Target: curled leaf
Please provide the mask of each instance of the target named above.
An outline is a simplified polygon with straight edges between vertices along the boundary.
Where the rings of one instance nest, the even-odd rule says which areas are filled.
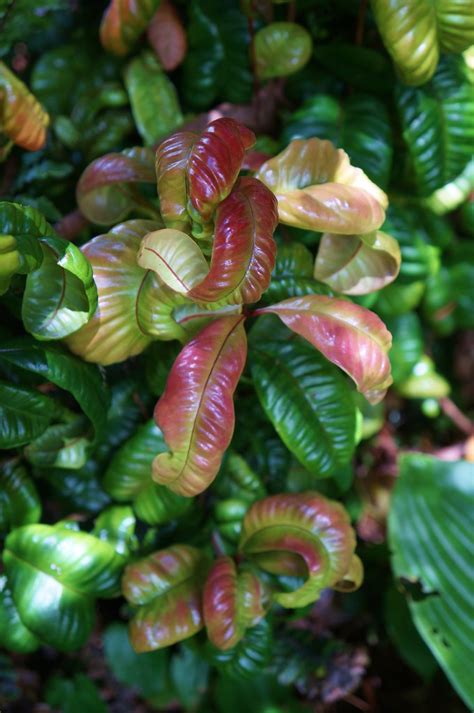
[[[199,549],[185,545],[174,545],[168,548],[157,552],[126,567],[122,582],[123,595],[132,605],[140,607],[129,623],[130,641],[137,652],[149,651],[167,646],[192,636],[204,626],[201,607],[201,587],[207,570],[207,558]]]
[[[234,427],[234,410],[232,397],[245,364],[247,349],[246,338],[242,316],[220,317],[209,325],[185,346],[175,362],[169,375],[165,391],[155,407],[155,420],[163,432],[166,442],[171,452],[158,455],[153,464],[153,476],[156,481],[166,485],[175,492],[187,496],[192,496],[204,491],[216,476],[224,453],[230,442]]]
[[[188,193],[186,171],[190,155],[193,147],[198,138],[198,134],[185,131],[175,133],[160,144],[156,152],[156,174],[158,194],[160,199],[160,212],[166,227],[185,231],[190,228],[190,219],[187,211]]]
[[[339,503],[329,500],[315,492],[293,494],[282,494],[268,497],[254,503],[245,515],[239,548],[242,553],[249,557],[262,569],[274,574],[290,576],[301,576],[307,574],[306,582],[294,592],[274,594],[274,599],[284,607],[302,607],[317,600],[322,589],[332,587],[344,579],[350,570],[355,547],[355,534],[350,524],[348,513]]]
[[[7,461],[2,466],[0,472],[0,533],[3,534],[16,527],[37,522],[41,515],[41,502],[35,484],[28,474],[25,468],[15,461]]]
[[[297,298],[291,298],[271,306],[257,310],[255,314],[276,313],[288,327],[305,338],[327,358],[346,372],[355,382],[358,389],[370,403],[376,403],[382,399],[391,383],[390,364],[387,353],[391,346],[391,336],[381,319],[372,312],[351,302],[320,295],[310,295]]]
[[[378,290],[391,283],[398,275],[401,259],[400,248],[397,241],[387,233],[379,231],[364,235],[336,235],[328,233],[323,235],[320,242],[314,270],[314,277],[327,284],[337,292],[356,295],[365,294]]]
[[[368,233],[380,227],[384,221],[387,196],[359,169],[352,166],[348,156],[342,149],[338,149],[329,141],[314,138],[306,140],[296,139],[282,152],[262,165],[256,176],[275,193],[278,200],[279,219],[282,223],[315,231],[325,231],[339,234]]]
[[[49,124],[49,116],[23,82],[10,71],[4,63],[0,61],[0,131],[20,147],[31,151],[35,151],[43,147],[46,141],[46,131]]]
[[[126,55],[144,31],[159,5],[160,0],[111,0],[103,16],[100,28],[100,39],[105,49],[117,55]]]
[[[167,71],[171,71],[180,65],[186,56],[187,46],[187,42],[186,31],[181,20],[178,12],[173,4],[168,0],[161,0],[158,8],[151,20],[148,26],[147,33],[148,40],[159,59],[163,68]]]
[[[135,205],[136,190],[133,184],[138,183],[154,183],[156,179],[154,164],[154,154],[151,149],[136,147],[131,149],[127,149],[120,153],[113,153],[107,154],[93,161],[85,170],[81,176],[77,185],[76,194],[78,204],[82,212],[90,221],[98,224],[109,225],[119,222],[125,218]]]
[[[262,28],[256,33],[254,41],[254,49],[257,75],[262,79],[287,76],[296,72],[303,68],[310,59],[312,51],[312,38],[308,31],[301,25],[290,22],[274,22]]]
[[[254,626],[265,614],[265,607],[267,596],[263,584],[251,570],[238,571],[234,561],[229,557],[221,557],[214,563],[209,572],[205,585],[203,595],[203,609],[204,619],[208,636],[212,644],[222,650],[233,648],[243,637],[247,628]]]

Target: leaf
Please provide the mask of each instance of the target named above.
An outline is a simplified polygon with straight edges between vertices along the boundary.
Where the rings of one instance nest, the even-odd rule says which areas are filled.
[[[6,539],[3,559],[9,586],[12,592],[13,600],[23,624],[42,641],[62,651],[70,651],[83,645],[92,631],[94,620],[94,596],[114,596],[125,559],[116,553],[113,546],[87,533],[72,530],[59,523],[55,526],[45,525],[29,525],[13,530]]]
[[[288,143],[294,139],[308,139],[312,137],[329,140],[346,151],[351,161],[362,169],[372,181],[385,190],[388,183],[392,164],[393,148],[392,130],[389,115],[384,102],[368,94],[357,94],[342,100],[328,94],[318,94],[304,101],[302,106],[288,118],[282,136],[283,143]]]
[[[183,61],[186,55],[187,49],[187,40],[186,31],[181,20],[178,12],[173,4],[168,0],[161,0],[158,8],[151,20],[147,29],[147,37],[149,42],[165,71],[171,71],[177,68]]]
[[[223,455],[231,440],[234,428],[234,410],[232,397],[245,364],[247,349],[246,337],[243,324],[244,318],[239,316],[222,317],[209,325],[185,346],[175,362],[169,375],[165,391],[155,407],[155,420],[161,429],[170,452],[158,455],[153,463],[153,479],[179,494],[190,497],[204,491],[217,475]]]
[[[73,679],[68,679],[58,676],[54,676],[48,680],[46,685],[45,698],[48,705],[56,707],[60,706],[62,713],[80,713],[86,709],[89,713],[107,713],[109,710],[100,695],[98,688],[90,678],[83,674],[75,674]]]
[[[313,50],[313,55],[326,72],[357,90],[381,96],[391,95],[394,79],[394,74],[391,63],[384,53],[371,48],[338,41],[333,41],[323,44],[317,44]],[[334,80],[328,84],[329,90],[333,91],[335,84]],[[371,117],[367,115],[366,120],[370,121]]]
[[[313,138],[306,140],[295,140],[281,153],[265,162],[255,175],[274,192],[278,200],[280,222],[297,227],[317,231],[347,234],[354,233],[363,234],[379,228],[384,220],[388,197],[359,169],[352,167],[346,152],[336,148],[328,141]]]
[[[193,651],[190,646],[183,645],[174,654],[171,659],[170,666],[170,674],[180,701],[187,710],[191,710],[197,706],[208,689],[210,674],[210,669],[208,664],[202,657],[199,650]]]
[[[32,151],[42,148],[46,142],[46,131],[49,124],[49,116],[23,82],[10,71],[4,63],[0,61],[0,129],[9,139],[22,148]]]
[[[29,477],[25,467],[14,461],[5,461],[0,471],[0,533],[5,533],[17,527],[38,522],[41,516],[41,502],[35,484]]]
[[[420,398],[424,399],[431,398],[439,399],[449,395],[451,388],[449,382],[436,372],[435,366],[432,360],[426,355],[421,355],[406,378],[397,383],[397,389],[400,394],[408,398]]]
[[[187,170],[192,219],[198,225],[193,225],[193,232],[197,237],[202,232],[206,235],[206,224],[210,221],[217,206],[221,202],[229,195],[237,179],[246,150],[252,147],[255,142],[255,134],[242,124],[232,119],[220,118],[210,123],[207,128],[194,144],[189,155]]]
[[[329,360],[348,373],[355,382],[358,389],[370,403],[376,403],[381,400],[392,381],[387,353],[391,346],[391,336],[380,319],[372,312],[350,302],[319,295],[310,295],[304,297],[285,300],[275,305],[257,310],[255,314],[275,313],[291,329],[305,338]]]
[[[255,626],[247,630],[244,637],[234,648],[223,650],[209,647],[209,651],[211,663],[226,676],[224,680],[234,679],[239,682],[239,688],[243,680],[255,678],[258,682],[257,676],[263,672],[271,660],[273,639],[271,626],[264,618]],[[235,704],[235,696],[231,701]],[[265,698],[266,705],[269,698]],[[222,712],[229,708],[222,708]]]
[[[266,304],[276,301],[280,301],[289,297],[297,297],[309,294],[332,294],[330,289],[313,278],[313,268],[314,258],[310,251],[301,243],[293,241],[279,246],[277,252],[275,266],[271,278],[270,284],[263,298]]]
[[[247,628],[251,628],[264,616],[267,597],[267,593],[263,584],[252,570],[242,570],[240,573],[231,557],[220,557],[211,567],[204,587],[203,598],[203,614],[207,632],[209,639],[213,645],[222,650],[233,648],[243,637]]]
[[[355,548],[355,536],[350,524],[349,517],[343,506],[315,492],[293,494],[282,494],[268,497],[253,504],[245,515],[239,547],[240,551],[255,562],[260,568],[271,573],[291,576],[308,574],[303,586],[292,592],[276,593],[272,597],[283,607],[302,607],[317,600],[322,589],[337,586],[350,570]],[[362,578],[354,583],[357,588]]]
[[[89,321],[97,305],[97,292],[89,262],[80,250],[72,243],[56,237],[45,237],[40,239],[43,256],[42,264],[35,270],[29,273],[27,277],[22,307],[22,317],[26,330],[38,339],[59,339],[75,332]]]
[[[98,294],[98,307],[90,321],[77,332],[67,338],[66,343],[70,349],[84,360],[106,365],[122,361],[143,351],[157,336],[163,339],[181,338],[185,332],[172,317],[174,307],[186,300],[172,294],[160,285],[154,274],[141,268],[137,263],[137,253],[143,236],[158,227],[153,221],[136,220],[122,223],[112,228],[108,234],[97,236],[81,248],[91,265]]]
[[[2,576],[0,579],[0,645],[8,650],[24,654],[33,652],[39,647],[40,642],[22,622],[12,598],[11,592],[7,586],[6,577]]]
[[[187,168],[190,155],[194,145],[198,138],[198,134],[183,131],[174,133],[160,144],[156,152],[156,173],[158,194],[160,199],[160,212],[166,227],[184,231],[189,230],[191,224],[187,206],[188,199]]]
[[[407,454],[402,456],[400,463],[400,474],[394,490],[389,517],[389,540],[392,553],[392,565],[395,576],[420,585],[421,596],[408,602],[417,629],[460,696],[470,709],[474,704],[474,688],[470,662],[474,655],[471,618],[470,551],[471,514],[474,503],[474,493],[472,485],[472,464],[465,462],[447,462],[422,454]]]
[[[135,147],[130,149],[126,149],[119,153],[111,153],[94,160],[85,170],[82,174],[77,185],[76,194],[78,204],[81,211],[91,222],[103,225],[109,225],[117,223],[125,218],[136,205],[136,191],[133,184],[138,183],[154,183],[156,179],[154,164],[154,152],[148,148]]]
[[[419,195],[426,196],[453,180],[464,170],[472,156],[472,144],[474,140],[474,94],[468,74],[468,70],[462,58],[448,57],[442,59],[434,76],[430,83],[418,89],[399,87],[396,91],[396,102],[405,142],[412,162],[414,178]]]
[[[159,139],[173,131],[182,123],[183,119],[175,87],[164,72],[159,63],[150,51],[146,51],[131,61],[125,71],[124,77],[137,129],[148,147],[158,143]]]
[[[433,75],[436,69],[441,51],[450,52],[462,52],[474,42],[474,21],[469,0],[438,0],[434,3],[428,0],[393,0],[389,4],[383,0],[372,0],[372,8],[376,22],[387,50],[391,54],[404,83],[417,86],[426,83]]]
[[[144,31],[159,5],[160,0],[111,0],[103,16],[100,28],[100,38],[104,48],[116,55],[126,55]]]
[[[224,14],[219,0],[195,0],[189,5],[188,52],[182,67],[182,93],[187,104],[196,109],[205,110],[219,99],[237,103],[251,101],[253,81],[249,58],[249,36],[247,22],[236,0],[227,0]]]
[[[387,325],[393,337],[393,344],[390,354],[390,359],[393,377],[395,385],[407,378],[423,354],[424,344],[424,340],[422,328],[420,320],[416,313],[412,312],[388,319]]]
[[[352,455],[355,445],[356,411],[352,392],[340,371],[301,339],[290,339],[286,336],[280,341],[265,338],[254,341],[251,360],[253,381],[262,406],[283,442],[308,471],[318,478],[328,476],[339,466],[348,462]]]
[[[5,449],[14,448],[26,444],[43,433],[54,416],[56,409],[55,401],[35,390],[25,387],[21,387],[0,381],[0,447]]]
[[[103,483],[105,489],[116,501],[132,501],[134,510],[137,516],[149,524],[154,525],[165,523],[182,515],[189,507],[191,501],[176,494],[168,489],[154,482],[151,477],[152,463],[157,451],[166,452],[166,446],[161,431],[151,419],[145,424],[141,425],[133,436],[123,444],[115,454],[106,471]]]
[[[262,79],[268,79],[287,76],[296,72],[303,68],[311,58],[312,50],[312,39],[310,34],[303,26],[290,22],[273,22],[259,30],[255,35],[254,42],[254,49],[257,75]]]
[[[400,248],[396,240],[388,234],[379,230],[365,235],[350,235],[344,236],[327,233],[322,236],[317,254],[314,271],[315,278],[327,284],[335,291],[355,295],[366,294],[380,289],[394,281],[398,274],[400,267],[401,257]]]
[[[130,604],[139,607],[129,624],[130,640],[135,651],[139,653],[165,647],[194,635],[203,627],[200,597],[201,583],[206,574],[207,562],[206,556],[196,548],[185,545],[174,545],[166,549],[161,550],[128,566],[125,571],[122,584],[123,594]]]

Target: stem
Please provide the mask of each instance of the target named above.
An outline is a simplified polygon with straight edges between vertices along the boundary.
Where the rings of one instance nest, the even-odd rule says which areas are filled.
[[[474,434],[474,423],[466,416],[465,416],[452,400],[448,397],[444,397],[438,400],[443,412],[457,427],[462,432],[469,436]]]
[[[288,6],[287,19],[288,22],[294,22],[296,17],[296,4],[295,0],[291,0]]]
[[[365,18],[368,4],[368,0],[360,0],[358,16],[356,30],[355,43],[357,46],[361,46],[363,42],[364,34]]]

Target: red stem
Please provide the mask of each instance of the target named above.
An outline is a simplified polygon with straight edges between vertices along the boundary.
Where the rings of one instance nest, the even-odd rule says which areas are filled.
[[[474,434],[474,423],[466,416],[465,416],[452,400],[448,397],[444,397],[438,401],[443,412],[457,427],[462,432],[469,436]]]

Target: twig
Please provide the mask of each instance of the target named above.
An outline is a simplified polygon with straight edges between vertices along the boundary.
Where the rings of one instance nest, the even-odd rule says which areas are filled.
[[[474,423],[466,416],[465,416],[452,400],[448,397],[444,397],[438,400],[443,413],[457,426],[457,428],[464,433],[469,436],[474,434]]]

